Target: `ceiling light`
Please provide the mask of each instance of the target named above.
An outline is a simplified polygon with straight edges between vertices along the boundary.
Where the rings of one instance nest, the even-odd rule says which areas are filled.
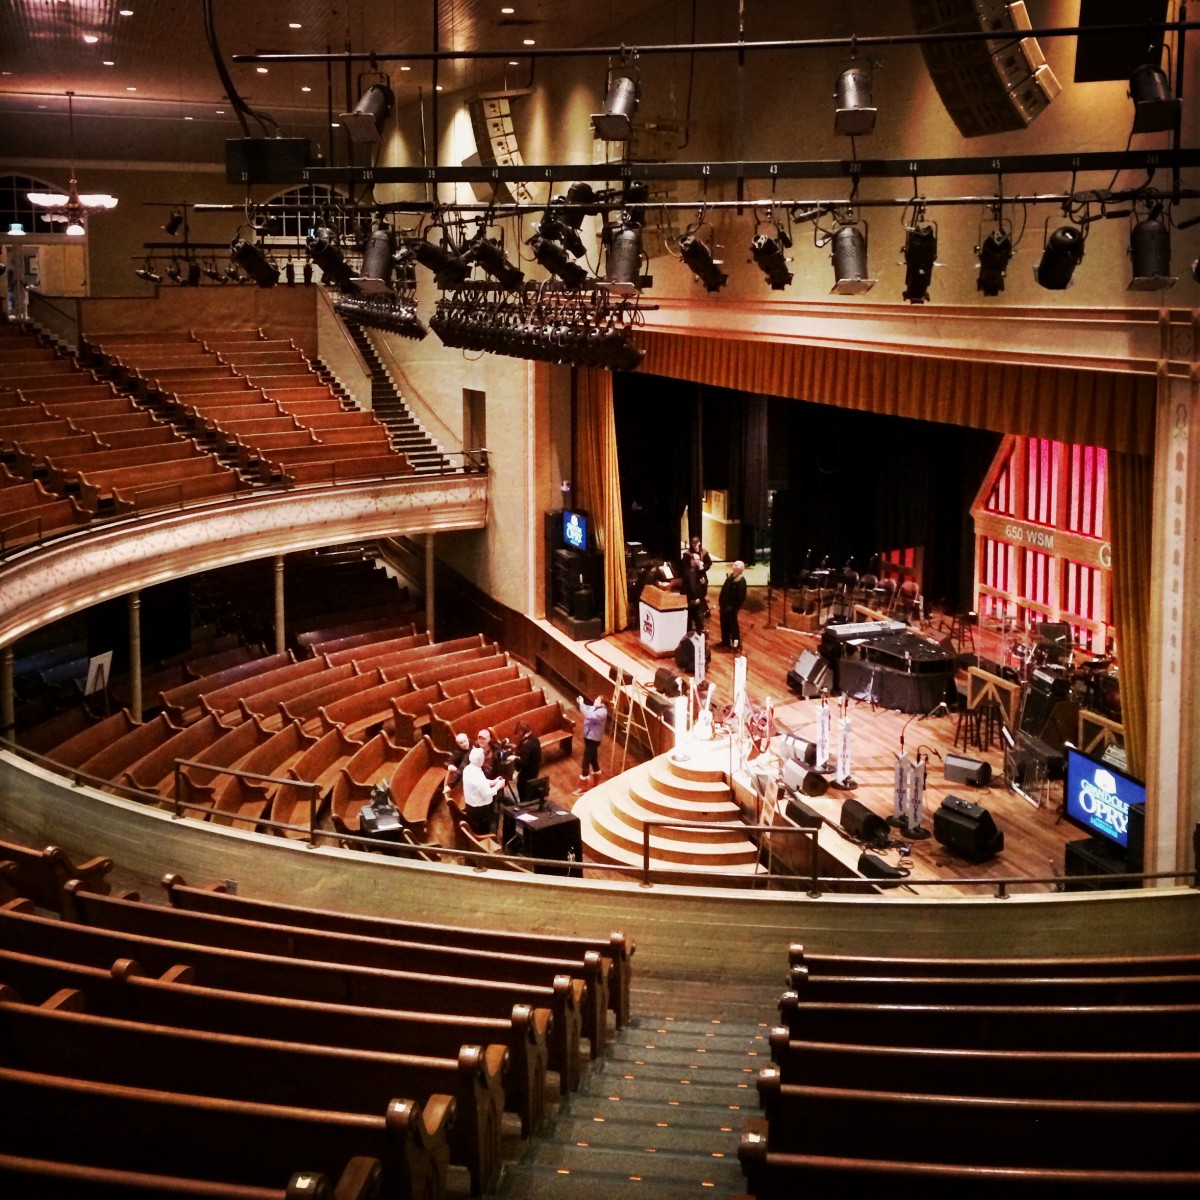
[[[523,39],[523,44],[527,46],[532,46],[536,44],[536,40],[531,38]]]
[[[289,22],[289,28],[295,30],[302,28],[302,24],[299,22]]]
[[[300,90],[304,93],[310,93],[313,89],[307,85],[303,85]]]
[[[375,83],[368,87],[360,97],[352,112],[341,114],[341,118],[348,130],[353,141],[360,144],[379,143],[382,129],[394,106],[394,95],[390,87],[381,83]]]
[[[443,86],[439,84],[435,86],[435,91],[440,92],[444,90]]]
[[[25,229],[23,224],[19,222],[14,222],[9,224],[8,235],[18,237],[25,236]]]
[[[520,65],[518,60],[509,60],[508,63],[509,66],[516,66]]]
[[[162,282],[162,275],[154,271],[151,261],[147,260],[145,266],[135,270],[135,275],[139,278],[153,284],[158,284]]]
[[[587,280],[587,270],[572,260],[562,241],[552,235],[563,228],[553,221],[543,221],[539,227],[539,233],[528,241],[536,260],[550,275],[558,277],[568,289],[577,289]]]
[[[515,9],[512,7],[502,7],[500,11],[502,15],[512,15],[515,13]]]
[[[194,116],[186,115],[182,118],[186,121],[190,121],[194,120]]]
[[[988,296],[995,296],[1004,290],[1006,272],[1013,253],[1013,246],[1010,232],[1001,228],[996,228],[984,239],[976,249],[979,260],[979,273],[977,279],[977,290]]]
[[[901,298],[911,303],[924,303],[928,301],[928,291],[937,254],[937,232],[935,224],[919,222],[919,218],[906,231],[903,253],[906,266],[905,288]]]
[[[369,292],[389,292],[396,250],[394,234],[381,218],[368,237],[363,253],[360,274],[351,281],[359,290]]]
[[[99,36],[92,34],[84,34],[82,36],[85,43],[90,45],[95,44],[99,41]]]
[[[1063,290],[1069,285],[1074,271],[1084,255],[1084,239],[1080,229],[1067,224],[1055,230],[1045,241],[1043,255],[1035,270],[1035,277],[1040,286],[1049,290]]]
[[[107,67],[111,67],[115,66],[115,60],[103,60],[102,65]]]
[[[85,233],[85,228],[80,217],[76,217],[68,220],[65,231],[68,236],[83,236]]]
[[[636,66],[630,64],[616,67],[610,75],[602,113],[591,115],[595,139],[609,141],[628,141],[632,134],[632,122],[637,110],[640,98],[639,78]]]
[[[256,67],[256,72],[260,74],[265,74],[269,73],[269,68],[262,66]]]
[[[218,110],[215,110],[216,115],[225,115],[225,110],[220,109],[216,109]]]
[[[126,89],[129,92],[135,92],[138,90],[136,86],[127,86]]]
[[[844,295],[858,295],[867,293],[874,285],[875,281],[869,277],[867,262],[868,245],[864,222],[852,222],[839,225],[831,240],[833,245],[832,257],[835,273],[835,283],[831,292]]]
[[[27,193],[29,201],[36,206],[51,210],[46,219],[66,219],[67,233],[73,236],[84,235],[83,217],[88,209],[111,209],[117,205],[117,199],[107,193],[85,194],[81,195],[78,190],[74,167],[75,153],[73,126],[73,91],[68,91],[69,144],[72,166],[68,194],[31,192]]]
[[[411,67],[406,65],[400,67],[400,71],[406,72],[411,71]]]
[[[118,10],[120,16],[127,17],[134,15],[133,10],[127,8]]]
[[[1173,286],[1178,281],[1170,272],[1171,241],[1169,228],[1161,216],[1161,206],[1157,206],[1144,219],[1135,221],[1131,228],[1129,253],[1131,257],[1133,276],[1128,290],[1148,291],[1162,290]]]
[[[682,258],[699,281],[703,283],[708,292],[716,292],[728,283],[728,276],[720,270],[721,262],[715,259],[709,245],[693,231],[685,234],[678,240]]]
[[[835,122],[835,133],[848,136],[860,136],[870,134],[874,129],[877,111],[873,104],[871,70],[866,66],[854,65],[845,69],[837,78],[835,94],[836,105]]]

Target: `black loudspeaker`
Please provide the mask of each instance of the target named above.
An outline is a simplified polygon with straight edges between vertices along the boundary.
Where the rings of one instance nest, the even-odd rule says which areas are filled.
[[[884,859],[864,851],[860,856],[857,867],[859,874],[871,880],[879,881],[879,887],[896,887],[904,877],[904,872],[888,863]]]
[[[793,734],[787,734],[784,738],[784,745],[794,760],[808,766],[816,766],[816,743]]]
[[[561,867],[540,864],[535,866],[535,873],[566,875],[581,875],[582,848],[580,819],[572,813],[561,808],[549,801],[544,809],[528,820],[526,815],[513,823],[520,840],[518,853],[531,858],[556,860],[568,865]]]
[[[934,837],[951,852],[971,862],[983,862],[995,856],[1004,846],[1004,834],[996,826],[991,814],[979,804],[952,795],[947,797],[934,816]]]
[[[582,621],[593,620],[596,616],[596,603],[594,591],[589,585],[583,584],[573,594],[571,600],[571,614],[574,619]]]
[[[654,689],[664,696],[673,697],[686,693],[686,685],[681,693],[680,685],[681,679],[669,667],[658,667],[655,673],[654,680]]]
[[[226,140],[226,182],[232,184],[297,184],[303,171],[309,164],[309,141],[305,138],[240,138]]]
[[[793,759],[783,763],[783,779],[785,786],[793,791],[814,797],[824,795],[828,789],[828,781],[824,776],[814,771],[809,770],[803,765]]]
[[[944,778],[950,782],[980,787],[987,786],[991,777],[991,764],[985,761],[969,758],[948,752],[944,759]]]
[[[831,690],[833,683],[831,670],[826,660],[809,650],[805,650],[798,657],[786,677],[789,688],[804,698],[812,698],[820,695],[822,691]]]
[[[794,823],[802,828],[819,828],[823,821],[822,817],[813,809],[798,799],[789,799],[785,807],[786,816],[791,819]]]
[[[888,840],[889,832],[887,822],[855,798],[851,797],[845,800],[841,809],[840,824],[845,833],[851,838],[873,846],[885,845]]]

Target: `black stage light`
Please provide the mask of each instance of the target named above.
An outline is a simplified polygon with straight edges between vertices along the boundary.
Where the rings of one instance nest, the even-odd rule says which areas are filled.
[[[368,293],[383,293],[391,290],[391,282],[396,250],[394,234],[384,221],[379,220],[366,239],[360,272],[351,282],[357,290]]]
[[[572,261],[567,251],[561,243],[539,234],[532,238],[529,243],[536,260],[548,273],[561,279],[565,286],[570,289],[577,289],[588,277],[585,269]],[[543,221],[542,230],[547,225]]]
[[[1084,240],[1082,232],[1074,226],[1068,225],[1057,228],[1046,240],[1041,260],[1035,269],[1035,277],[1040,286],[1048,290],[1064,290],[1070,283],[1074,272],[1084,254]]]
[[[840,224],[832,238],[832,258],[835,275],[835,283],[831,292],[846,295],[864,294],[874,286],[875,281],[869,277],[867,262],[867,238],[860,223]]]
[[[376,143],[380,141],[383,126],[394,107],[394,92],[386,84],[374,83],[363,93],[352,112],[341,114],[340,119],[353,141],[360,144]]]
[[[199,262],[192,260],[188,263],[185,281],[186,286],[194,287],[199,286],[202,272]]]
[[[752,240],[750,248],[753,259],[766,278],[772,290],[784,290],[793,280],[793,275],[788,269],[783,250],[792,246],[791,239],[780,230],[777,237],[772,237],[762,234],[756,234]]]
[[[578,226],[573,226],[565,219],[567,214],[554,211],[553,205],[547,209],[537,227],[537,235],[544,239],[556,242],[573,258],[583,258],[586,252],[582,239],[578,232]],[[579,212],[580,219],[583,214]]]
[[[147,260],[144,266],[135,270],[135,274],[138,278],[153,284],[158,284],[162,282],[162,275],[155,271],[150,260]]]
[[[184,223],[184,213],[180,210],[175,208],[170,215],[166,223],[162,226],[162,230],[169,236],[173,237],[177,234]]]
[[[173,260],[165,269],[166,276],[174,283],[178,285],[182,284],[182,271],[178,262]]]
[[[503,249],[498,240],[481,237],[471,243],[464,258],[474,262],[497,281],[505,289],[514,290],[520,286],[524,280],[524,273],[508,261]]]
[[[424,239],[417,239],[410,244],[416,261],[433,272],[435,282],[442,290],[451,290],[462,284],[470,273],[470,262],[443,246],[432,243]]]
[[[1144,133],[1168,131],[1175,129],[1180,116],[1181,102],[1179,98],[1172,96],[1169,81],[1164,71],[1154,63],[1146,62],[1137,67],[1132,74],[1129,85],[1130,93],[1135,105],[1133,133]]]
[[[1191,267],[1192,277],[1195,282],[1200,283],[1200,258],[1198,258],[1192,262]]]
[[[306,238],[306,247],[311,260],[322,272],[324,282],[335,285],[344,292],[352,287],[353,272],[334,243],[334,234],[327,228],[316,228]]]
[[[928,299],[928,291],[937,253],[937,233],[935,225],[919,223],[907,228],[903,253],[906,265],[904,299],[911,303],[925,303]]]
[[[269,288],[275,286],[279,278],[279,269],[264,253],[258,245],[241,238],[235,238],[230,247],[232,260],[254,280],[260,288]]]
[[[1130,252],[1133,277],[1129,285],[1129,290],[1149,291],[1166,289],[1173,286],[1177,280],[1170,272],[1171,244],[1170,231],[1159,210],[1152,212],[1142,220],[1135,221],[1130,232]]]
[[[591,116],[596,140],[617,141],[628,141],[632,135],[632,122],[637,110],[640,98],[640,90],[637,68],[632,65],[623,65],[614,69],[611,74],[602,112]]]
[[[835,122],[835,132],[846,136],[858,136],[870,134],[874,129],[877,110],[873,105],[871,71],[867,66],[853,65],[841,72],[836,83],[835,96],[836,105]]]
[[[709,246],[694,233],[688,232],[679,238],[679,246],[683,260],[692,271],[698,281],[702,282],[708,292],[717,292],[728,283],[728,276],[720,270],[720,261],[715,259]]]
[[[991,231],[976,249],[979,260],[979,273],[977,279],[977,290],[988,296],[995,296],[1004,290],[1006,272],[1013,253],[1011,234],[1006,230],[998,228]]]
[[[215,260],[211,260],[208,264],[202,267],[202,274],[206,277],[216,282],[223,284],[227,284],[230,278],[216,266]]]
[[[285,265],[284,274],[286,286],[291,287],[295,287],[296,277],[296,273],[295,266],[290,257]]]
[[[334,307],[341,317],[349,323],[377,328],[416,340],[422,340],[427,334],[428,330],[420,318],[415,306],[411,301],[399,300],[394,296],[385,297],[339,296],[333,300]]]

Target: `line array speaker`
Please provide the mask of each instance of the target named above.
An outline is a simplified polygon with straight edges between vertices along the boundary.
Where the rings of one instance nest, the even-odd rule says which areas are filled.
[[[462,165],[503,166],[522,166],[523,162],[518,146],[512,120],[510,101],[507,96],[490,96],[469,100],[467,106],[475,141],[477,164],[467,161]],[[524,183],[472,184],[479,202],[515,203],[534,203],[534,198]]]
[[[1062,89],[1035,38],[1022,35],[1032,28],[1024,2],[1002,3],[997,0],[911,0],[917,31],[932,33],[969,32],[996,33],[996,38],[966,42],[949,41],[921,46],[931,78],[951,118],[965,138],[1028,127]]]

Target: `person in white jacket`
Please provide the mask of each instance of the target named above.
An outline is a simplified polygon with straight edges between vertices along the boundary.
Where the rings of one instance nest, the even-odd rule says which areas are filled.
[[[493,832],[495,825],[495,808],[494,804],[496,793],[506,784],[503,776],[488,780],[483,770],[485,754],[481,747],[471,748],[467,764],[462,773],[462,784],[468,823],[474,832],[481,835]]]

